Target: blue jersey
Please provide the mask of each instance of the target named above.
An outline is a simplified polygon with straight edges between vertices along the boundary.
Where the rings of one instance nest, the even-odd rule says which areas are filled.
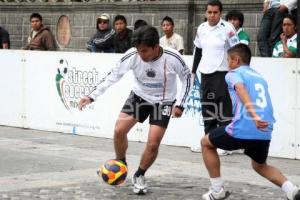
[[[275,120],[273,116],[273,109],[271,101],[268,90],[268,86],[267,83],[259,73],[252,69],[248,66],[241,66],[233,70],[228,73],[225,78],[227,83],[233,107],[233,112],[234,116],[231,123],[226,126],[226,132],[236,138],[245,139],[270,140],[273,128],[273,124]],[[235,84],[242,83],[247,90],[256,113],[260,116],[262,121],[267,121],[269,125],[266,130],[262,131],[257,128],[254,121],[250,115],[247,111],[245,106],[240,99],[235,90]]]

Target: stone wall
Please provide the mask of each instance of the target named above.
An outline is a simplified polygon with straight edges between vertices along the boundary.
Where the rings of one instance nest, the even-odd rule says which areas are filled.
[[[30,28],[29,17],[32,12],[39,12],[43,17],[44,24],[50,27],[56,37],[58,19],[62,15],[66,15],[70,19],[71,31],[71,39],[69,45],[59,50],[66,51],[85,51],[85,43],[95,31],[95,23],[97,16],[104,12],[111,14],[112,18],[117,14],[121,14],[125,15],[128,21],[129,28],[132,28],[136,19],[143,19],[160,30],[160,23],[162,18],[167,15],[173,18],[175,22],[175,31],[183,36],[185,40],[186,53],[191,54],[193,47],[193,40],[197,26],[204,20],[204,12],[205,0],[185,0],[175,1],[166,0],[162,1],[146,1],[142,2],[138,1],[132,2],[96,2],[92,1],[82,2],[50,2],[46,3],[38,2],[33,3],[27,2],[20,3],[0,2],[0,25],[9,31],[11,39],[11,48],[15,49],[19,49],[25,45]],[[244,28],[250,34],[251,40],[251,47],[255,55],[257,55],[257,51],[256,36],[262,15],[262,0],[223,0],[224,8],[224,14],[231,9],[238,9],[244,12],[245,18]]]

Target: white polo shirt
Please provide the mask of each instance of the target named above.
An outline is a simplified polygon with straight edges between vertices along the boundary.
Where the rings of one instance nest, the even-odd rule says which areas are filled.
[[[199,71],[204,74],[208,74],[213,73],[217,71],[228,71],[227,50],[231,47],[239,43],[239,39],[233,26],[233,25],[221,19],[220,19],[219,23],[214,26],[210,26],[207,21],[198,26],[196,37],[194,41],[194,45],[198,48],[202,49],[202,57],[198,67]]]

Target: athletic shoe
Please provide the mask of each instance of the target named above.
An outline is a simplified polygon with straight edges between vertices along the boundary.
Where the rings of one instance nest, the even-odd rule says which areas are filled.
[[[298,187],[293,191],[292,198],[286,198],[289,200],[300,200],[300,187]]]
[[[133,191],[134,193],[139,194],[143,194],[147,193],[147,186],[145,178],[143,175],[141,175],[138,177],[137,178],[135,174],[132,177]]]
[[[201,153],[202,151],[201,146],[192,146],[190,149],[191,151],[197,153]]]
[[[222,187],[220,191],[218,192],[213,191],[211,187],[208,192],[203,195],[202,194],[202,199],[205,200],[223,200],[227,198],[228,196],[229,198],[230,193],[231,192],[227,191]]]
[[[230,151],[229,151],[221,149],[217,149],[217,152],[219,156],[223,156],[230,155],[234,152]]]

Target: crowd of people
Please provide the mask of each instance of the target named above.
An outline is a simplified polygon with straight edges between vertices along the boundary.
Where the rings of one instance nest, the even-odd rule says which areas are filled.
[[[264,0],[263,5],[263,16],[257,36],[257,41],[259,52],[262,57],[283,57],[287,58],[296,57],[297,51],[297,0]],[[132,30],[127,27],[127,20],[125,16],[121,15],[116,15],[112,21],[109,14],[103,12],[96,20],[96,31],[86,44],[86,49],[92,52],[117,53],[125,53],[128,49],[132,47]],[[31,50],[57,50],[58,46],[54,37],[49,28],[43,24],[42,17],[39,13],[33,13],[30,17],[31,30],[29,34],[26,46],[22,49]],[[161,22],[161,32],[163,33],[160,39],[160,45],[171,47],[184,54],[184,41],[182,36],[174,32],[175,24],[174,20],[169,16],[165,16]],[[242,28],[245,20],[244,15],[240,10],[230,10],[225,16],[225,21],[230,22],[234,27],[240,42],[249,45],[250,43],[250,35]],[[0,48],[5,49],[10,48],[9,32],[0,26]]]

